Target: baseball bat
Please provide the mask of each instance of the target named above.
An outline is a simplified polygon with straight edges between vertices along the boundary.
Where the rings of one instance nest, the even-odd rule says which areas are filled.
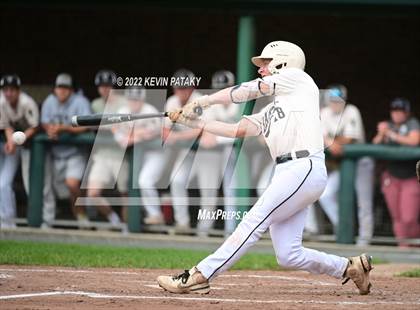
[[[79,126],[94,126],[114,124],[119,123],[132,121],[136,120],[143,119],[158,117],[164,117],[168,116],[168,112],[159,112],[161,113],[139,114],[140,115],[132,114],[98,114],[78,116],[77,115],[72,117],[72,126],[76,127]]]
[[[160,113],[138,114],[98,114],[78,116],[73,116],[71,122],[73,127],[82,126],[94,126],[114,124],[119,123],[132,121],[136,120],[152,118],[159,117],[167,117],[169,113],[167,112],[158,112]],[[197,107],[193,109],[195,113],[200,116],[203,112],[201,107]]]

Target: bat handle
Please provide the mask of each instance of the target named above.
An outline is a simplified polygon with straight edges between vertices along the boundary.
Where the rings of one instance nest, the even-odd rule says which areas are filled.
[[[201,116],[203,114],[203,110],[202,107],[198,106],[193,109],[194,113],[195,113],[199,116]],[[168,117],[169,116],[169,112],[165,112],[163,113],[164,117]]]

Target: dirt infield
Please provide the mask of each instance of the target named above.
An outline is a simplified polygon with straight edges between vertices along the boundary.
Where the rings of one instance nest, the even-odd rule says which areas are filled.
[[[207,295],[176,295],[164,292],[156,285],[155,278],[161,274],[173,274],[175,271],[161,270],[121,269],[84,269],[44,267],[26,267],[4,265],[0,266],[0,309],[7,309],[100,309],[120,309],[124,306],[128,309],[179,309],[189,307],[196,309],[241,309],[254,307],[269,309],[330,309],[339,307],[347,307],[385,309],[420,309],[420,278],[410,278],[394,277],[395,273],[409,269],[415,266],[387,264],[376,266],[372,273],[373,290],[370,296],[359,296],[353,284],[349,283],[344,286],[337,280],[324,276],[315,276],[304,272],[288,271],[284,272],[276,271],[231,271],[212,281],[212,291]]]

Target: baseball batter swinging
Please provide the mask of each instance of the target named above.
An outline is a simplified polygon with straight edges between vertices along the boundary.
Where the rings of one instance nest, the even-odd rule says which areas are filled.
[[[228,269],[257,242],[265,231],[269,229],[278,263],[285,267],[308,271],[315,274],[327,274],[338,279],[353,280],[362,295],[370,293],[369,274],[372,268],[371,258],[365,254],[348,258],[341,257],[302,247],[302,235],[308,206],[319,198],[325,188],[327,177],[324,159],[323,142],[319,114],[319,90],[310,76],[304,72],[305,56],[302,50],[297,45],[283,41],[276,41],[268,44],[259,56],[252,58],[252,63],[256,65],[261,78],[222,90],[209,96],[204,96],[194,100],[181,109],[169,113],[171,120],[218,135],[230,137],[242,137],[263,135],[272,157],[277,164],[270,184],[233,233],[215,252],[204,259],[196,266],[176,276],[160,276],[156,279],[162,288],[173,293],[208,293],[210,289],[209,281]],[[213,104],[241,103],[264,96],[274,96],[274,100],[258,113],[244,117],[236,124],[213,121],[206,122],[199,119],[195,112],[198,106],[204,109]]]

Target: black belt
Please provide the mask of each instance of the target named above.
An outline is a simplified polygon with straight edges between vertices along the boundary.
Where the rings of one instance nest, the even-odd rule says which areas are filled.
[[[279,164],[287,162],[287,161],[295,159],[295,158],[293,158],[291,153],[287,153],[280,156],[276,157],[276,163]],[[296,159],[308,157],[310,154],[311,153],[307,150],[302,150],[300,151],[296,151],[295,153],[296,155]]]

